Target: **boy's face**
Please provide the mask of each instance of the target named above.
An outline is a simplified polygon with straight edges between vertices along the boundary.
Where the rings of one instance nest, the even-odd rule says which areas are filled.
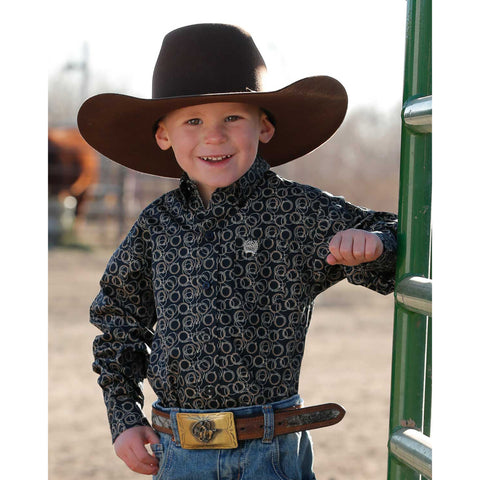
[[[215,103],[191,106],[172,111],[160,122],[156,134],[156,141],[161,149],[166,150],[171,147],[180,166],[198,186],[203,201],[207,204],[215,190],[232,184],[247,172],[256,158],[259,142],[267,143],[273,136],[274,128],[266,116],[258,107],[242,103]]]

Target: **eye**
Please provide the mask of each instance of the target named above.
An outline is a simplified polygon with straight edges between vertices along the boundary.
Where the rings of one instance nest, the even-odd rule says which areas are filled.
[[[227,122],[233,122],[239,120],[241,117],[237,115],[230,115],[225,118],[226,123]]]
[[[193,118],[188,120],[185,122],[189,125],[200,125],[201,123],[201,119],[197,118]]]

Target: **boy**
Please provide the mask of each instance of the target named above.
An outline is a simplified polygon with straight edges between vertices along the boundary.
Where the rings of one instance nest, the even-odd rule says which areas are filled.
[[[334,424],[343,418],[343,409],[333,403],[299,410],[298,382],[306,335],[316,295],[344,278],[387,295],[394,287],[396,216],[354,206],[317,189],[281,179],[268,168],[304,155],[325,142],[343,122],[348,98],[340,83],[329,77],[309,77],[276,92],[262,92],[265,64],[250,36],[238,27],[218,24],[200,24],[178,29],[165,36],[153,75],[153,100],[142,100],[122,95],[100,94],[86,101],[79,112],[78,122],[81,133],[92,146],[115,161],[142,172],[181,178],[180,187],[156,200],[144,210],[111,259],[101,282],[101,290],[91,307],[91,321],[104,332],[94,340],[95,369],[103,389],[115,451],[132,470],[164,479],[223,478],[261,479],[284,478],[314,479],[311,441],[306,430]],[[152,427],[143,415],[142,381],[147,377],[158,398],[153,408]],[[146,445],[150,444],[155,456],[148,454]]]

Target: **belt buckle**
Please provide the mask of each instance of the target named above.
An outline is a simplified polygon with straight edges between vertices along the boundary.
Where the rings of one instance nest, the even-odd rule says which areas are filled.
[[[238,444],[236,432],[233,412],[217,412],[213,413],[178,413],[176,414],[181,446],[185,449],[230,449],[237,448]]]

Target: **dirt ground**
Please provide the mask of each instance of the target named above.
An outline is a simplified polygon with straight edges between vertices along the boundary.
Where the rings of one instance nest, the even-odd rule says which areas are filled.
[[[336,426],[312,431],[315,448],[315,472],[318,480],[382,480],[386,478],[390,378],[391,342],[393,323],[393,295],[384,297],[361,287],[355,287],[342,282],[319,297],[309,333],[300,386],[300,392],[307,405],[332,401],[342,404],[347,411],[344,420]],[[92,369],[91,342],[98,331],[88,322],[88,308],[98,289],[98,282],[111,252],[106,249],[88,251],[58,248],[49,251],[49,480],[124,480],[146,478],[132,472],[114,455],[101,392]],[[153,398],[150,387],[146,386],[146,414]]]

